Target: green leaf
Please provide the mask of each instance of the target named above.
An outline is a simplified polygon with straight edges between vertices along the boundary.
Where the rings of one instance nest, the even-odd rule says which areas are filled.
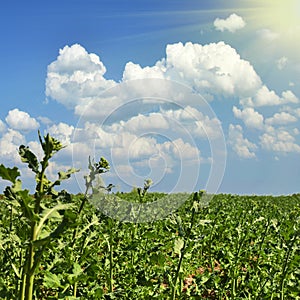
[[[57,275],[52,273],[48,271],[45,272],[44,281],[44,286],[48,288],[56,288],[61,287],[61,275]]]
[[[21,276],[21,275],[19,271],[14,264],[15,263],[11,263],[11,265],[16,275],[20,280]]]
[[[0,167],[0,176],[1,176],[3,180],[7,180],[13,183],[15,183],[17,177],[20,176],[20,173],[17,167],[12,168],[8,168],[1,164]]]
[[[38,236],[42,228],[42,227],[46,220],[50,219],[52,217],[58,217],[58,211],[60,210],[64,210],[70,207],[72,205],[70,204],[62,204],[60,203],[58,204],[52,208],[48,209],[45,209],[42,214],[42,217],[36,230],[36,235]]]
[[[75,262],[73,266],[73,271],[72,269],[73,273],[73,277],[74,276],[78,277],[81,273],[82,274],[83,271],[81,267],[78,263]]]
[[[22,190],[17,193],[18,197],[17,198],[18,201],[21,206],[23,212],[25,216],[28,220],[33,221],[37,219],[37,217],[34,212],[34,208],[33,205],[31,205],[33,201],[33,197],[29,195],[29,190]]]
[[[59,177],[59,181],[60,181],[70,178],[71,175],[79,171],[79,169],[72,168],[70,169],[66,172],[61,171],[58,173]]]
[[[181,254],[181,250],[184,246],[184,240],[181,238],[179,238],[175,240],[174,248],[174,252],[177,254]]]
[[[99,173],[103,173],[109,171],[110,168],[109,163],[104,157],[101,157],[99,162],[100,163],[96,164],[96,167]]]
[[[45,136],[44,137],[44,142],[41,136],[40,131],[38,131],[39,139],[41,145],[45,155],[44,159],[44,163],[45,162],[55,154],[56,152],[60,151],[64,147],[61,142],[56,139],[52,137],[48,134]]]
[[[23,163],[27,163],[29,168],[35,173],[38,173],[39,171],[39,163],[37,158],[33,152],[27,147],[23,145],[22,144],[19,148],[19,154]]]
[[[83,272],[82,268],[80,266],[77,262],[74,262],[72,271],[73,273],[68,275],[67,277],[68,281],[70,284],[74,284],[77,280],[78,282],[78,278]]]

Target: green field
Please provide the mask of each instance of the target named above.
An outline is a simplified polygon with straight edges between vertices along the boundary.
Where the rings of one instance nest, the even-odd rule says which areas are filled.
[[[18,169],[0,165],[0,178],[10,182],[0,200],[0,299],[18,299],[22,300],[43,299],[258,299],[300,299],[300,223],[300,194],[285,196],[244,196],[220,194],[211,197],[202,191],[192,192],[178,209],[161,220],[137,223],[120,221],[120,216],[137,215],[133,210],[120,210],[113,201],[115,196],[133,204],[161,203],[155,212],[166,211],[173,201],[178,201],[184,195],[178,194],[169,195],[149,192],[147,185],[130,193],[113,193],[107,188],[107,199],[96,205],[91,204],[90,197],[95,178],[110,169],[107,161],[102,157],[98,163],[89,160],[89,173],[86,177],[86,194],[72,195],[65,191],[55,191],[55,187],[74,173],[74,169],[59,173],[56,181],[51,182],[45,175],[49,159],[63,146],[48,135],[40,140],[45,156],[40,162],[28,148],[20,146],[19,153],[23,162],[36,174],[36,189],[33,195],[27,190],[22,188]],[[103,214],[106,208],[117,216],[119,220]]]
[[[300,207],[300,195],[275,197],[261,196],[216,195],[207,206],[201,207],[193,214],[193,202],[201,203],[201,197],[192,197],[174,214],[163,220],[145,224],[123,223],[104,216],[92,206],[87,203],[81,216],[75,245],[73,241],[73,231],[70,227],[64,234],[51,242],[40,263],[35,279],[35,291],[36,299],[170,299],[180,258],[183,256],[176,284],[176,299],[299,299],[300,289],[299,217]],[[17,293],[21,280],[21,272],[28,240],[26,233],[26,221],[22,215],[13,210],[8,200],[1,199],[1,239],[0,262],[1,267],[0,290],[0,299],[17,299]],[[50,232],[58,223],[54,217],[45,227],[44,232]],[[130,201],[139,197],[135,192],[119,195]],[[74,196],[72,202],[79,206],[81,201],[79,196]],[[148,193],[148,200],[163,195]],[[77,291],[74,298],[74,286]]]

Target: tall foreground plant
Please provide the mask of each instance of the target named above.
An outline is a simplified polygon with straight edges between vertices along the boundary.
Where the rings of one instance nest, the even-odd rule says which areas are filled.
[[[27,147],[22,144],[19,148],[19,153],[22,162],[26,164],[35,174],[36,185],[34,194],[30,195],[28,189],[22,189],[22,181],[19,179],[20,173],[17,167],[12,168],[8,168],[1,164],[0,167],[0,177],[11,182],[12,186],[7,186],[4,192],[5,200],[21,217],[24,222],[24,230],[20,233],[15,233],[21,237],[19,238],[24,240],[24,250],[25,256],[21,263],[22,264],[20,272],[16,272],[20,281],[18,298],[21,300],[29,300],[33,299],[34,289],[34,279],[38,268],[44,253],[51,242],[58,238],[65,230],[74,224],[76,214],[72,210],[71,195],[64,191],[59,192],[55,191],[54,187],[60,185],[63,180],[67,179],[77,170],[72,168],[65,172],[58,172],[58,178],[54,181],[49,180],[46,175],[46,171],[50,160],[54,154],[61,150],[63,146],[60,142],[48,134],[42,138],[39,131],[39,140],[44,154],[43,158],[40,162],[34,153]],[[47,225],[48,222],[53,222],[57,225],[51,231]],[[15,266],[11,266],[15,271]]]

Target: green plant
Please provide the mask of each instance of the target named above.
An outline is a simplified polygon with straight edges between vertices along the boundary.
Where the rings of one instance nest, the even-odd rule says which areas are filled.
[[[0,299],[18,299],[182,299],[299,299],[300,262],[299,255],[299,231],[300,195],[280,196],[244,196],[219,194],[209,197],[201,192],[187,196],[179,194],[148,193],[149,182],[145,182],[144,191],[127,193],[117,192],[117,196],[129,203],[146,206],[153,203],[159,205],[153,209],[150,205],[148,213],[171,212],[164,219],[154,218],[147,222],[134,223],[117,221],[105,214],[106,205],[116,212],[114,193],[110,194],[112,185],[106,186],[97,178],[109,170],[109,163],[103,157],[96,163],[89,158],[89,172],[85,177],[86,189],[84,194],[72,195],[65,191],[54,190],[62,180],[69,178],[76,170],[71,169],[66,172],[58,172],[58,180],[50,181],[46,173],[50,158],[63,147],[60,143],[48,135],[43,138],[38,135],[45,155],[40,162],[26,146],[20,146],[19,151],[21,158],[36,175],[36,187],[33,195],[21,186],[19,169],[0,166],[0,177],[12,183],[0,197]],[[100,209],[92,200],[92,195],[98,192],[107,196]],[[179,208],[173,213],[174,204]]]
[[[34,153],[27,147],[22,144],[19,148],[19,154],[23,163],[27,164],[30,169],[35,173],[36,185],[34,195],[30,195],[28,190],[22,188],[19,170],[15,167],[11,169],[7,168],[3,165],[0,166],[0,176],[5,180],[9,180],[13,185],[5,188],[4,195],[10,204],[23,218],[25,224],[24,231],[20,234],[20,238],[24,240],[25,255],[20,273],[21,283],[19,293],[19,299],[24,300],[32,300],[34,292],[34,280],[36,272],[44,253],[51,242],[59,237],[64,231],[71,224],[75,217],[71,212],[72,203],[62,203],[62,198],[66,197],[66,192],[58,192],[54,190],[55,186],[60,185],[62,181],[69,178],[77,170],[73,168],[65,172],[59,172],[56,180],[52,182],[46,177],[46,170],[53,155],[62,149],[63,145],[48,134],[42,139],[39,131],[39,140],[43,150],[44,156],[40,163]],[[50,231],[46,223],[53,221],[57,224],[55,228]],[[47,198],[51,198],[50,204]]]
[[[145,197],[147,192],[153,183],[154,182],[150,179],[146,179],[144,182],[144,185],[143,189],[139,187],[138,189],[137,187],[137,192],[139,197],[139,201],[142,202],[143,202],[143,201]]]

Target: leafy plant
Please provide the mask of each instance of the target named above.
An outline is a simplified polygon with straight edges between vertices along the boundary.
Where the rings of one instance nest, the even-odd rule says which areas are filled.
[[[83,194],[72,195],[65,191],[56,191],[62,181],[67,179],[78,170],[72,169],[58,173],[57,179],[52,181],[46,176],[51,157],[64,147],[49,135],[42,138],[39,133],[39,139],[45,155],[40,162],[27,146],[20,146],[19,151],[22,160],[36,176],[36,186],[33,194],[22,188],[19,169],[0,166],[0,178],[12,182],[0,197],[0,299],[193,299],[299,299],[300,261],[299,227],[300,195],[278,196],[244,196],[220,194],[209,197],[201,191],[188,196],[179,193],[169,194],[149,192],[151,183],[146,181],[138,196],[136,191],[129,193],[111,193],[112,184],[107,186],[98,177],[109,171],[109,163],[102,157],[98,163],[89,158],[89,171],[85,178],[85,190]],[[109,217],[106,211],[127,214],[129,210],[118,211],[114,196],[124,200],[130,209],[131,203],[146,207],[134,220],[147,220],[150,222],[121,222]],[[92,196],[98,193],[105,196],[100,208],[92,201]],[[155,209],[147,204],[156,205]],[[174,212],[174,206],[180,207]]]
[[[143,189],[139,187],[138,189],[137,187],[137,190],[140,202],[144,202],[143,201],[145,197],[147,192],[153,183],[154,182],[150,179],[146,179],[144,182],[144,186]]]
[[[53,187],[60,185],[62,181],[69,178],[77,170],[73,168],[65,172],[59,172],[56,180],[52,182],[46,177],[46,170],[53,155],[63,148],[62,144],[48,134],[43,139],[39,133],[39,140],[44,153],[43,159],[39,162],[35,154],[27,147],[22,144],[19,148],[19,153],[22,162],[26,164],[35,174],[36,182],[36,186],[34,195],[30,195],[28,190],[22,189],[21,180],[19,179],[20,173],[16,167],[11,169],[7,168],[3,165],[0,166],[0,175],[2,179],[11,181],[12,185],[7,187],[4,192],[5,198],[17,213],[22,216],[22,220],[25,224],[23,231],[19,235],[18,231],[16,234],[25,243],[23,244],[25,255],[20,272],[16,271],[21,280],[19,292],[19,299],[32,300],[34,292],[34,278],[44,253],[51,242],[59,237],[74,220],[75,216],[71,212],[72,203],[62,203],[62,199],[66,197],[66,192],[56,192]],[[55,227],[51,231],[46,224],[52,221],[56,223]],[[54,201],[45,201],[50,197]]]

